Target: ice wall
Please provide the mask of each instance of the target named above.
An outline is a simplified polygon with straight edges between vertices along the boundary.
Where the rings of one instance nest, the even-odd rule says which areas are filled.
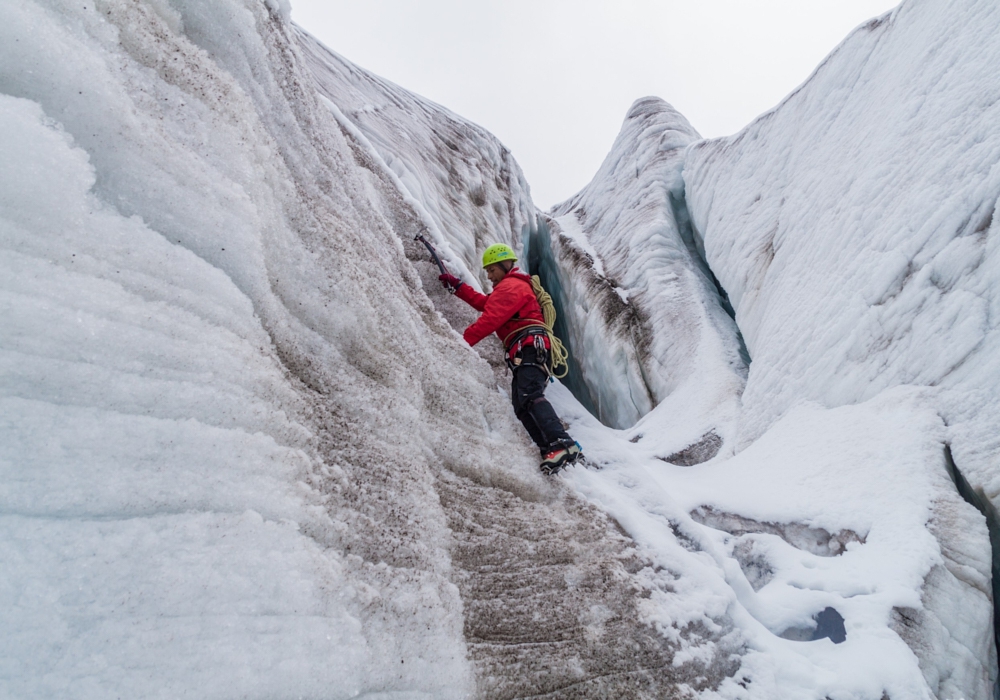
[[[806,397],[833,405],[863,400],[891,386],[908,383],[936,388],[962,443],[957,458],[993,496],[1000,494],[1000,471],[993,468],[996,383],[1000,380],[996,311],[999,300],[993,215],[1000,190],[1000,133],[995,128],[1000,82],[991,70],[1000,42],[995,36],[1000,11],[990,3],[909,3],[857,30],[817,71],[811,79],[779,107],[732,138],[698,144],[691,151],[685,173],[695,224],[705,241],[708,260],[729,293],[754,364],[744,397],[746,412],[745,439],[752,439],[794,402]]]
[[[401,192],[406,193],[450,270],[474,284],[487,282],[481,271],[481,252],[492,243],[504,242],[521,251],[522,235],[536,228],[536,214],[523,173],[511,154],[492,134],[442,107],[350,63],[301,30],[297,31],[298,44],[320,90],[340,119],[355,127],[360,137],[391,173]]]
[[[684,207],[683,156],[686,147],[700,138],[684,117],[659,98],[643,98],[631,106],[616,142],[591,183],[582,191],[550,212],[546,231],[536,238],[532,253],[547,282],[557,294],[575,366],[572,388],[605,424],[625,429],[672,396],[674,403],[663,411],[716,416],[718,422],[691,427],[699,435],[714,430],[725,433],[725,419],[733,416],[745,373],[735,325],[724,311],[719,294],[679,213]]]
[[[861,403],[900,385],[919,386],[924,403],[943,418],[955,463],[973,489],[1000,504],[1000,363],[1000,256],[995,215],[1000,186],[1000,83],[995,68],[1000,57],[1000,8],[993,2],[909,2],[858,29],[782,104],[731,138],[699,143],[690,148],[684,173],[694,225],[703,238],[707,260],[729,294],[753,362],[744,394],[740,444],[749,445],[803,400],[831,407]],[[981,610],[986,542],[968,536],[963,521],[983,520],[968,507],[943,514],[935,500],[929,504],[928,525],[937,536],[944,565],[933,568],[922,588],[922,605],[897,626],[919,657],[930,688],[940,697],[987,697],[997,671],[987,616]],[[980,673],[961,663],[943,668],[940,658],[968,658],[968,651],[983,665]]]
[[[442,468],[473,482],[536,498],[545,488],[491,371],[434,310],[397,234],[422,229],[426,219],[315,92],[282,2],[65,2],[43,1],[0,5],[0,400],[1,657],[0,694],[6,697],[343,697],[394,692],[464,698],[473,688],[459,592],[451,579],[450,529],[434,484]]]

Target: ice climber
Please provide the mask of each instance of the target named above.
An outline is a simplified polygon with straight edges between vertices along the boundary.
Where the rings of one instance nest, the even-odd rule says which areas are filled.
[[[552,346],[540,304],[533,287],[531,277],[515,267],[517,259],[513,250],[505,244],[494,244],[483,253],[483,266],[494,289],[489,295],[480,294],[451,274],[443,273],[438,277],[446,287],[452,288],[457,296],[483,314],[463,332],[465,340],[472,346],[495,331],[505,346],[507,363],[513,374],[511,396],[516,415],[540,450],[542,458],[541,469],[548,474],[554,474],[566,464],[580,457],[580,447],[567,433],[554,409],[543,395],[552,369]]]

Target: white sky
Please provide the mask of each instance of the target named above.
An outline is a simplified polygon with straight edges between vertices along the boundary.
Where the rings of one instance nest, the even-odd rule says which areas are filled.
[[[855,26],[899,4],[892,0],[291,0],[293,20],[344,57],[487,128],[511,150],[526,174],[536,204],[544,209],[571,196],[589,182],[612,145],[631,102],[642,96],[656,95],[675,105],[706,138],[736,132],[791,92]]]

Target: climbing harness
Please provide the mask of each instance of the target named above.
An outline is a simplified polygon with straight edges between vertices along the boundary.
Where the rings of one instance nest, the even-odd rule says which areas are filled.
[[[552,374],[548,359],[549,348],[545,347],[546,328],[542,325],[533,324],[515,330],[504,339],[504,346],[507,352],[506,361],[509,368],[513,371],[521,367],[532,366],[538,367],[548,374]],[[532,339],[528,347],[534,347],[536,362],[525,362],[523,356],[524,342],[530,338]]]

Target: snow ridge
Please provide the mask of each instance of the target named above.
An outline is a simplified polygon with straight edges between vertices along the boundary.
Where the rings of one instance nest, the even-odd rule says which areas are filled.
[[[746,369],[740,354],[737,329],[722,309],[717,291],[677,221],[672,203],[684,200],[682,173],[684,148],[699,138],[697,132],[668,104],[657,98],[642,98],[631,107],[614,146],[591,183],[582,192],[551,210],[546,235],[539,235],[533,255],[544,274],[544,281],[556,292],[576,370],[571,388],[601,420],[616,428],[627,428],[670,397],[702,403],[705,415],[717,409],[719,425],[698,425],[692,439],[715,428],[723,432],[724,415],[734,413]]]

